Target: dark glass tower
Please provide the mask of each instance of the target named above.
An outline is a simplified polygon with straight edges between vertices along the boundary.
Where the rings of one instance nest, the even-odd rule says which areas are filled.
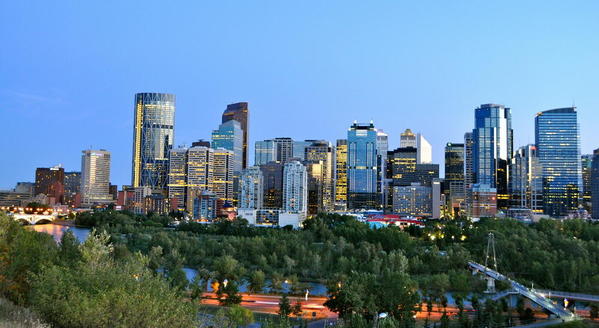
[[[473,169],[475,176],[475,183],[496,189],[497,193],[497,209],[507,209],[509,205],[509,199],[508,184],[509,174],[508,169],[513,151],[513,133],[511,121],[511,110],[502,105],[492,104],[484,104],[475,110],[475,127],[472,132],[473,144]]]
[[[563,217],[570,211],[578,210],[580,191],[582,187],[580,144],[580,139],[576,108],[570,107],[549,110],[538,113],[535,119],[535,137],[538,158],[542,169],[544,213],[556,217]]]
[[[222,116],[222,123],[232,120],[239,122],[243,131],[243,151],[242,168],[244,169],[248,167],[248,161],[249,163],[248,154],[249,128],[249,110],[247,102],[240,102],[227,105],[227,107]]]
[[[592,210],[592,216],[595,220],[599,219],[599,149],[595,149],[593,153],[592,163],[591,178],[591,188]]]
[[[168,169],[169,151],[173,148],[174,135],[175,96],[171,94],[159,93],[139,93],[135,95],[133,152],[132,163],[132,187],[149,187],[153,189],[166,192],[168,180]]]
[[[464,173],[465,147],[464,143],[447,143],[445,149],[445,167],[444,192],[446,196],[447,208],[448,208],[450,217],[456,217],[459,215],[462,204],[465,199],[464,186]]]

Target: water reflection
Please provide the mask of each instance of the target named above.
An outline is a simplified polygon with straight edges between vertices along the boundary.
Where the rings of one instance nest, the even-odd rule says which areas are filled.
[[[87,238],[90,232],[90,229],[84,228],[72,227],[54,224],[39,224],[37,225],[26,226],[26,228],[39,232],[46,233],[52,235],[55,240],[59,242],[67,230],[71,230],[75,236],[80,242],[84,242]]]

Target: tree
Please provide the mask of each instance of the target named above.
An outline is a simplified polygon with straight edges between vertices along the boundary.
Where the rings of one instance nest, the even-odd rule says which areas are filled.
[[[599,318],[599,306],[596,304],[592,304],[590,307],[590,318],[594,320],[595,319]]]
[[[248,289],[251,293],[259,293],[263,291],[265,282],[265,273],[260,270],[256,270],[251,273],[249,280],[249,284]]]
[[[227,281],[227,283],[222,285],[223,287],[218,290],[223,292],[221,294],[217,293],[219,296],[219,303],[224,306],[238,305],[242,302],[242,297],[239,293],[238,287],[236,281]],[[221,297],[224,293],[224,298]]]
[[[303,313],[302,305],[300,301],[298,301],[293,305],[292,310],[292,314],[297,317],[301,317]]]
[[[237,327],[242,326],[246,326],[254,322],[254,317],[253,312],[245,308],[238,305],[234,305],[229,308],[226,315]]]
[[[279,303],[279,307],[278,314],[282,317],[288,318],[291,315],[293,310],[288,297],[287,294],[283,294],[280,299]]]

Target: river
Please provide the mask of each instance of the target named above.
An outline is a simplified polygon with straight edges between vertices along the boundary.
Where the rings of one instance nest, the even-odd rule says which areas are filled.
[[[66,232],[68,230],[72,231],[75,236],[80,242],[84,242],[87,238],[90,232],[90,229],[86,228],[73,227],[69,226],[54,224],[40,224],[36,225],[25,226],[29,229],[39,232],[43,232],[52,235],[54,239],[59,243],[61,239]]]

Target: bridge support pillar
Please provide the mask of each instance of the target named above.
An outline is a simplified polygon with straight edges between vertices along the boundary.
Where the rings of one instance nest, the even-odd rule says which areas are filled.
[[[495,294],[496,292],[495,283],[495,279],[491,278],[492,277],[488,277],[486,278],[487,282],[487,288],[485,291],[485,293],[490,294]]]

